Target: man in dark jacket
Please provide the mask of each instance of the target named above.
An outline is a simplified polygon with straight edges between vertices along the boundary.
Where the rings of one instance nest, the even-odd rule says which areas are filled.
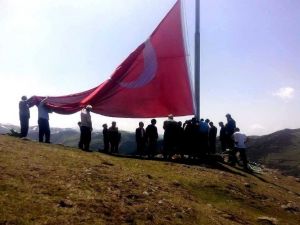
[[[108,128],[107,124],[103,124],[102,126],[103,128],[103,132],[102,130],[103,137],[104,149],[103,151],[107,153],[109,150],[109,139]]]
[[[147,140],[146,137],[146,132],[144,128],[144,124],[143,122],[139,122],[139,126],[136,130],[135,134],[136,138],[137,150],[137,155],[141,156],[145,153],[146,141]]]
[[[168,117],[168,120],[164,121],[163,127],[164,131],[163,150],[164,158],[171,158],[174,153],[175,153],[176,149],[176,139],[177,129],[178,125],[176,121],[174,121],[173,116],[171,113]]]
[[[20,122],[21,132],[20,137],[26,137],[28,133],[29,125],[30,112],[29,107],[26,96],[22,96],[21,101],[19,103],[19,114]]]
[[[221,148],[222,152],[225,152],[226,150],[226,138],[225,127],[223,122],[219,122],[219,125],[221,129],[220,130],[220,135],[219,139],[220,137]]]
[[[121,133],[119,133],[118,128],[117,126],[116,128],[116,122],[114,121],[113,120],[112,125],[108,130],[108,134],[110,146],[111,147],[110,152],[113,153],[118,153],[118,149],[121,138]]]
[[[232,136],[235,131],[236,126],[236,122],[235,121],[231,116],[230,114],[226,114],[227,122],[225,126],[226,140],[226,147],[232,150],[234,147],[234,142]]]
[[[214,154],[216,153],[216,141],[217,129],[214,125],[213,122],[209,122],[210,127],[209,132],[209,153]]]
[[[147,126],[146,131],[146,135],[148,146],[148,154],[149,158],[151,158],[155,155],[156,151],[157,145],[158,136],[157,127],[155,126],[157,121],[155,120],[157,119],[152,119],[151,122],[151,124]]]

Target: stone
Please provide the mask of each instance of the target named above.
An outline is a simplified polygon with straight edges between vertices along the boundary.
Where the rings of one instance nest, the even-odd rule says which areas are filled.
[[[59,206],[65,208],[72,208],[74,204],[73,203],[71,200],[65,199],[63,201],[62,199],[59,203]]]
[[[248,183],[244,183],[244,186],[248,188],[250,188],[252,186]]]
[[[278,224],[278,220],[276,218],[264,216],[260,216],[262,217],[258,217],[257,220],[260,224],[267,225],[276,225]]]
[[[146,190],[145,192],[144,190],[143,195],[149,196],[149,194]]]
[[[149,174],[147,174],[147,178],[152,179],[154,179],[152,178],[154,177]]]
[[[292,202],[290,202],[284,205],[280,205],[282,206],[280,207],[286,211],[293,212],[300,212],[300,210],[298,206],[294,203]]]
[[[171,183],[173,183],[173,185],[177,186],[177,187],[181,185],[179,181],[175,180]]]

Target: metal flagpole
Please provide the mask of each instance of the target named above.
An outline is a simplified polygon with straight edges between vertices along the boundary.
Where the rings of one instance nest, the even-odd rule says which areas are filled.
[[[194,83],[195,89],[195,109],[196,107],[195,115],[197,119],[200,119],[200,0],[195,0],[195,65]]]

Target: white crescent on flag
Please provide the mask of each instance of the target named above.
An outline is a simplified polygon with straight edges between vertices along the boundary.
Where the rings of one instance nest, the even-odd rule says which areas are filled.
[[[157,56],[155,51],[152,45],[150,40],[149,39],[145,42],[145,46],[143,51],[144,65],[144,69],[141,74],[140,74],[136,80],[128,82],[120,82],[120,86],[124,87],[125,88],[138,88],[142,87],[146,85],[153,80],[156,74],[157,70]]]

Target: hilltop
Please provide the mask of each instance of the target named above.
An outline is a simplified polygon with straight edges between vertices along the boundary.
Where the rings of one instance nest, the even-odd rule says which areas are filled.
[[[81,224],[200,224],[300,224],[299,209],[300,205],[300,183],[296,178],[283,176],[273,170],[264,170],[262,174],[249,174],[239,169],[220,164],[210,165],[190,165],[177,163],[123,158],[97,153],[88,153],[72,148],[59,145],[44,144],[1,135],[0,143],[0,224],[68,224],[72,225]]]

